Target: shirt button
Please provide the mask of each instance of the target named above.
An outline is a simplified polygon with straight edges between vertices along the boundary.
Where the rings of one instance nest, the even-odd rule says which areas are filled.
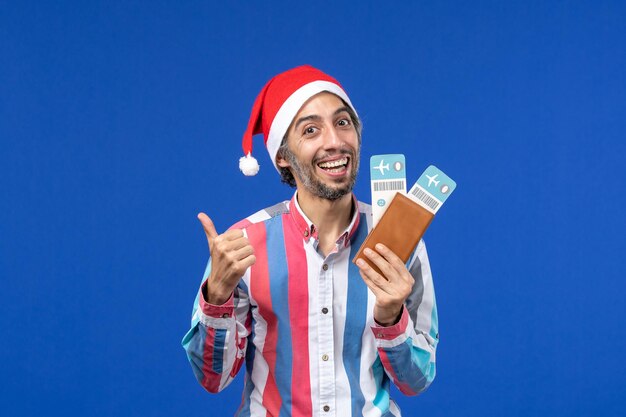
[[[324,361],[328,361],[329,357],[327,354],[323,354],[325,355],[322,355],[322,360]]]
[[[304,231],[304,236],[307,237],[309,236],[309,231],[307,230]]]
[[[222,314],[222,318],[229,318],[230,316],[231,315],[227,313],[223,313],[225,314]]]
[[[330,407],[327,405],[326,405],[323,407],[323,411],[327,412],[330,411]]]
[[[324,264],[322,268],[325,272],[326,271],[328,270],[328,264]]]
[[[322,307],[322,312],[323,314],[327,314],[328,312],[328,308],[324,307],[323,309]]]

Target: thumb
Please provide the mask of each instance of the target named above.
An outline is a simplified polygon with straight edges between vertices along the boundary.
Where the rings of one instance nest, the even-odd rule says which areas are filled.
[[[210,244],[218,235],[218,234],[212,221],[206,214],[201,212],[197,216],[202,225],[206,235]]]

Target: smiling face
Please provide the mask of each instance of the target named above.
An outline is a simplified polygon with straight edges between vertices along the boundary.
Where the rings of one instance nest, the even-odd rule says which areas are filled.
[[[277,157],[277,164],[281,167],[286,167],[292,172],[299,193],[307,193],[312,196],[334,201],[350,193],[356,180],[359,161],[359,135],[345,103],[334,94],[323,92],[314,96],[305,103],[295,117],[287,133],[287,143]]]

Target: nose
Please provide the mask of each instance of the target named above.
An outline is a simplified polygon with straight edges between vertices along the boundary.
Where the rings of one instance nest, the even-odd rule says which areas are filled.
[[[326,130],[326,133],[324,139],[324,148],[328,150],[333,149],[338,149],[343,146],[343,142],[339,134],[334,125],[330,125]]]

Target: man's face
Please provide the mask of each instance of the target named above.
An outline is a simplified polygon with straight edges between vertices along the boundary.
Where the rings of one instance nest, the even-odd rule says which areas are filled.
[[[351,118],[343,101],[333,94],[324,92],[314,96],[305,103],[295,117],[287,133],[287,150],[276,160],[280,167],[290,167],[296,182],[299,193],[305,192],[317,197],[334,201],[351,192],[355,182],[359,163],[359,139]]]

